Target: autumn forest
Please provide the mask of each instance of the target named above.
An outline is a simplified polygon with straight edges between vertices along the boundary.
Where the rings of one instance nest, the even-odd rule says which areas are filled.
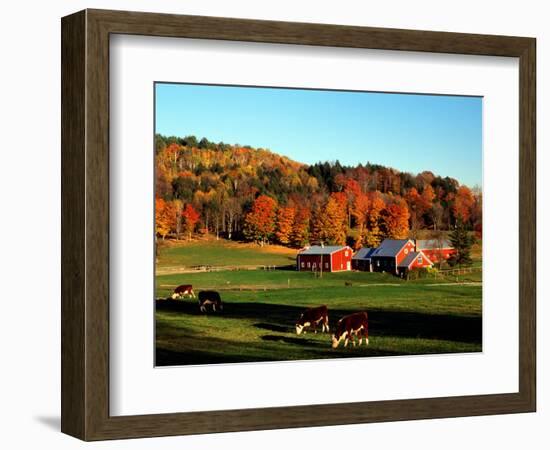
[[[421,233],[436,234],[452,229],[458,224],[482,237],[482,198],[481,189],[460,184],[457,180],[427,171],[417,174],[402,172],[394,168],[368,163],[352,166],[343,166],[337,160],[306,165],[265,149],[211,142],[205,138],[199,140],[195,137],[167,137],[157,134],[155,138],[156,177],[155,219],[157,236],[162,239],[171,236],[188,239],[197,234],[210,234],[228,239],[252,241],[260,244],[273,243],[298,248],[310,243],[347,244],[354,248],[376,246],[385,238],[415,238]]]

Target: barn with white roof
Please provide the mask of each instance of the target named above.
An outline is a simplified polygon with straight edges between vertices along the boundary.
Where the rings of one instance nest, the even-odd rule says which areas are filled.
[[[318,271],[327,272],[348,271],[352,269],[351,264],[353,252],[351,248],[347,246],[323,246],[317,245],[302,249],[297,256],[297,271]]]

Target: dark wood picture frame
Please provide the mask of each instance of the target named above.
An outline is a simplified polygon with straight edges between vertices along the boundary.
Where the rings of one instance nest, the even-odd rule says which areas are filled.
[[[98,10],[87,10],[62,18],[62,370],[62,431],[84,440],[113,439],[361,423],[526,412],[535,411],[536,405],[536,224],[536,138],[535,107],[536,39],[530,38],[343,26]],[[110,34],[122,34],[376,49],[514,57],[519,57],[519,219],[519,391],[514,393],[268,408],[130,416],[109,416],[109,38]]]

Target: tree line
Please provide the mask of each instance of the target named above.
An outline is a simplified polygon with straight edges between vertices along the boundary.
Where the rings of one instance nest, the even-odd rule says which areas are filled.
[[[480,236],[482,231],[482,194],[478,188],[471,189],[452,178],[438,176],[428,170],[416,175],[384,166],[367,163],[354,166],[341,165],[338,161],[305,165],[266,149],[212,142],[205,138],[198,140],[194,135],[182,138],[155,135],[156,181],[155,215],[157,236],[164,238],[169,235],[192,237],[194,233],[210,233],[230,239],[249,240],[260,244],[275,243],[299,248],[310,243],[347,244],[357,248],[364,246],[376,246],[385,238],[416,238],[421,230],[432,230],[435,234],[458,228],[473,230]]]

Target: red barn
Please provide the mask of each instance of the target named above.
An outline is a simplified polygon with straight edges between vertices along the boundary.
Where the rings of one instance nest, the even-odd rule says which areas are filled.
[[[347,246],[313,246],[302,249],[297,256],[297,271],[320,271],[329,272],[346,271],[351,270],[351,262],[353,253],[351,248]]]
[[[456,254],[456,250],[452,246],[449,240],[445,239],[440,240],[436,239],[431,239],[427,240],[416,240],[416,251],[420,251],[426,255],[432,262],[436,262],[448,260],[452,255]]]
[[[368,251],[367,256],[370,262],[368,267],[357,267],[362,270],[387,272],[402,276],[409,270],[416,268],[431,267],[433,263],[430,257],[425,254],[422,250],[416,250],[414,241],[407,239],[385,239],[378,248]],[[358,255],[362,254],[360,249]]]
[[[373,271],[382,272],[389,272],[398,275],[399,265],[409,254],[415,250],[414,243],[412,240],[406,239],[385,239],[370,255],[371,262]]]
[[[397,267],[398,274],[402,276],[406,275],[408,271],[418,268],[422,268],[431,267],[434,263],[421,251],[417,252],[409,252],[406,257],[401,260]]]

